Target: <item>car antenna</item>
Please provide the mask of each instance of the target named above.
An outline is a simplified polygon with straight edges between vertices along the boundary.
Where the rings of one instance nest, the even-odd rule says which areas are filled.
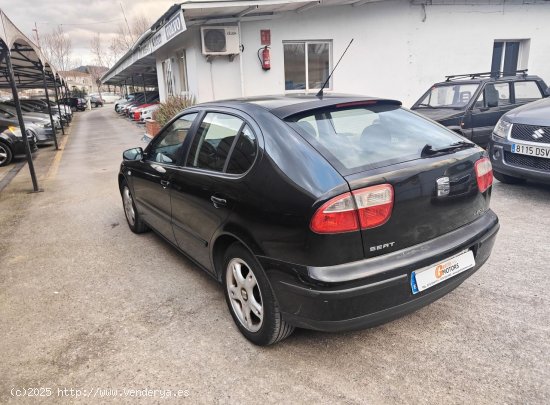
[[[343,57],[354,40],[353,38],[352,38],[335,66],[329,75],[319,91],[316,95],[318,98],[322,99],[323,95],[323,90],[328,83],[334,72],[338,66]]]

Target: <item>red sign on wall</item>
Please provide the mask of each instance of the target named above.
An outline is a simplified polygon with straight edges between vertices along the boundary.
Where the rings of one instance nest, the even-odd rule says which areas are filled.
[[[262,30],[260,31],[261,35],[261,45],[263,46],[267,46],[271,45],[271,31],[269,30]]]

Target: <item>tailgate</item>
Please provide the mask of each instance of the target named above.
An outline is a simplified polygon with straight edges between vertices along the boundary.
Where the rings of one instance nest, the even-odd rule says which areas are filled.
[[[483,151],[468,149],[452,154],[415,160],[347,176],[346,179],[352,190],[356,190],[373,185],[387,183],[392,185],[394,192],[394,204],[391,216],[387,222],[378,227],[361,231],[365,257],[372,257],[398,250],[430,240],[461,227],[477,219],[489,209],[491,187],[483,193],[479,191],[474,166],[476,161],[483,156]]]

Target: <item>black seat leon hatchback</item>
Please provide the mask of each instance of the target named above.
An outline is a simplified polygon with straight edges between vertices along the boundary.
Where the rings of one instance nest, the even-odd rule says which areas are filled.
[[[118,178],[125,213],[130,229],[137,234],[152,228],[222,284],[229,310],[242,335],[257,345],[268,345],[288,337],[296,327],[325,331],[353,330],[379,324],[420,308],[450,292],[482,266],[489,257],[499,228],[498,218],[489,208],[493,176],[491,164],[484,150],[451,131],[404,108],[399,101],[355,96],[329,95],[319,98],[308,94],[238,99],[200,104],[183,111],[170,121],[144,150],[137,148],[125,151]]]

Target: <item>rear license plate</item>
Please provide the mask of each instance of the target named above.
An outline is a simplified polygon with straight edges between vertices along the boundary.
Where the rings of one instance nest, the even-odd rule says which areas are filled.
[[[411,287],[413,294],[417,294],[461,273],[475,266],[475,259],[472,251],[468,250],[438,263],[421,270],[412,272],[411,277]]]
[[[550,159],[550,147],[545,147],[528,145],[518,144],[511,144],[511,150],[513,153],[538,157]]]

